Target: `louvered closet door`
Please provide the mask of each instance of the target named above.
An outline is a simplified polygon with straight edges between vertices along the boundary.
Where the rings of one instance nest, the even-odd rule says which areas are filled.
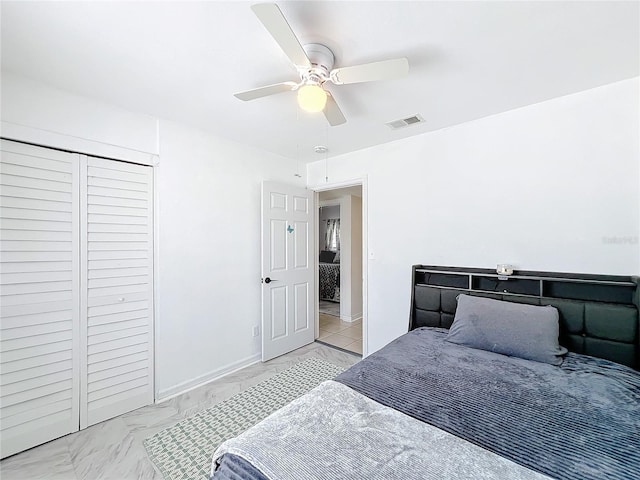
[[[79,214],[79,155],[1,140],[0,177],[0,453],[2,458],[77,430],[79,425]]]
[[[87,361],[81,362],[81,408],[80,423],[82,428],[149,404],[153,402],[153,313],[152,290],[153,281],[152,168],[116,161],[87,157],[86,162],[81,162],[81,187],[82,223],[88,230],[82,234],[82,251],[88,253],[82,259],[83,282],[87,288],[82,288],[81,313],[86,322],[81,322],[81,338],[87,340],[82,352]]]

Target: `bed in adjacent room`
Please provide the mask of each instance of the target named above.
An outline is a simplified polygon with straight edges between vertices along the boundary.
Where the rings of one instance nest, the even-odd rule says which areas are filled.
[[[640,477],[640,385],[639,294],[638,277],[555,274],[543,272],[518,272],[508,279],[488,270],[414,266],[409,332],[350,368],[333,381],[326,382],[236,438],[223,443],[213,456],[212,479],[280,479],[499,479],[624,480]]]
[[[335,302],[340,302],[340,266],[339,259],[336,252],[330,251],[321,251],[319,259],[319,296],[320,300],[325,300]]]

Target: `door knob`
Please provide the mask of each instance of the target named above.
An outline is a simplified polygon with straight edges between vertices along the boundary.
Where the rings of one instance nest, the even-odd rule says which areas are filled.
[[[264,280],[264,283],[268,284],[271,283],[272,280],[268,277],[267,276]]]

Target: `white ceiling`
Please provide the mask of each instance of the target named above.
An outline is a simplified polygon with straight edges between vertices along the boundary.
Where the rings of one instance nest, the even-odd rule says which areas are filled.
[[[297,79],[295,70],[249,8],[253,2],[1,2],[2,69],[132,110],[182,122],[255,147],[305,161],[325,158],[313,152],[313,145],[327,145],[331,156],[437,129],[639,75],[639,2],[467,1],[396,1],[352,2],[329,1],[277,2],[302,43],[326,43],[336,54],[336,67],[403,56],[410,60],[410,77],[400,80],[329,87],[348,120],[343,126],[328,127],[322,115],[299,112],[292,92],[247,102],[238,101],[232,93],[272,83]],[[419,113],[427,122],[393,132],[383,123]]]

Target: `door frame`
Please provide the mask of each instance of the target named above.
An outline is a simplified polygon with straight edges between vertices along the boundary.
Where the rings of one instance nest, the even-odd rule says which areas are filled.
[[[365,175],[350,180],[326,183],[326,184],[308,186],[308,188],[314,192],[315,197],[314,220],[316,226],[319,226],[319,193],[325,191],[338,189],[348,187],[361,186],[362,190],[362,274],[363,278],[362,293],[362,314],[363,358],[369,355],[368,340],[368,259],[369,254],[368,243],[368,177]],[[315,288],[314,297],[315,309],[314,307],[315,337],[317,339],[319,335],[319,299],[318,288]],[[318,254],[320,245],[317,233],[314,240],[315,255],[314,253],[314,265],[316,285],[319,285],[319,258]]]

